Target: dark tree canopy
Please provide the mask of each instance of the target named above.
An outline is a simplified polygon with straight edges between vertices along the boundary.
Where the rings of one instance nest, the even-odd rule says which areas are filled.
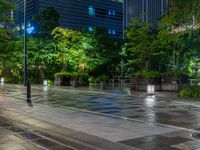
[[[170,3],[169,15],[170,15],[172,19],[177,21],[177,24],[186,24],[191,23],[195,21],[199,21],[200,19],[200,1],[198,0],[171,0]]]
[[[39,35],[43,36],[47,36],[50,35],[53,29],[59,26],[59,22],[60,16],[57,10],[53,7],[47,7],[45,8],[40,12],[36,15],[35,15],[33,19],[36,23],[38,27],[38,31]]]
[[[11,19],[9,15],[6,15],[12,10],[13,6],[13,5],[6,0],[0,0],[0,41],[5,41],[3,40],[9,39],[9,32],[6,28],[7,24],[11,22]]]

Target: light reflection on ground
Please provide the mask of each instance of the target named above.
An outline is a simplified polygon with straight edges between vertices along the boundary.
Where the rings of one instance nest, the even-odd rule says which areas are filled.
[[[173,93],[160,93],[153,96],[149,96],[145,93],[140,92],[136,93],[132,96],[124,93],[118,89],[111,90],[107,90],[106,92],[99,91],[99,89],[89,89],[93,91],[89,91],[85,88],[73,89],[74,88],[58,87],[36,86],[32,86],[32,99],[33,103],[40,103],[57,107],[67,108],[68,107],[76,108],[101,113],[118,116],[146,121],[153,123],[158,123],[177,126],[183,127],[194,128],[200,123],[200,117],[199,112],[200,102],[190,101],[189,102],[179,98]],[[0,92],[0,96],[11,96],[17,99],[21,100],[25,100],[26,94],[25,87],[18,85],[9,85],[5,84],[7,85],[1,86]]]

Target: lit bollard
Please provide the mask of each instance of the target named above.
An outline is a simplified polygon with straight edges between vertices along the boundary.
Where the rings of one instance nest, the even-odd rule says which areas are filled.
[[[43,80],[43,86],[48,86],[48,80]]]
[[[76,80],[73,80],[72,83],[73,88],[79,87],[78,86],[78,84]]]
[[[1,85],[4,85],[4,81],[5,81],[3,77],[1,77],[0,82],[1,80]]]
[[[155,85],[147,85],[147,94],[150,95],[154,95],[155,93]]]
[[[27,103],[31,103],[31,85],[29,79],[27,82]]]
[[[1,78],[1,82],[4,82],[4,78],[2,76]]]

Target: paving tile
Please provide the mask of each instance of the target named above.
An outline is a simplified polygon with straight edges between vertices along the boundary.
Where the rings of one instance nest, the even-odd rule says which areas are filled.
[[[63,145],[56,143],[55,142],[44,139],[39,139],[37,140],[31,141],[38,145],[48,149],[51,150],[53,150],[57,148],[59,150],[59,149],[63,149],[64,150],[64,149],[69,150],[75,150],[73,148],[67,147]]]
[[[200,149],[200,141],[189,141],[187,142],[175,145],[172,145],[172,147],[177,148],[184,150],[195,150]]]
[[[15,135],[9,135],[8,137],[13,140],[19,144],[23,144],[27,142],[28,141],[26,141],[23,139],[22,139]]]
[[[7,150],[26,150],[26,148],[24,146],[17,143],[13,141],[11,141],[4,144],[1,144],[0,147],[0,149]]]
[[[151,136],[140,138],[127,140],[125,141],[121,141],[120,143],[126,144],[132,146],[140,148],[144,150],[177,150],[179,149],[173,146],[175,145],[179,145],[177,144],[184,143],[192,140],[180,137],[168,138],[158,135],[153,135],[155,136]]]
[[[41,139],[41,137],[37,135],[30,132],[27,132],[23,133],[18,134],[28,140],[32,140]]]

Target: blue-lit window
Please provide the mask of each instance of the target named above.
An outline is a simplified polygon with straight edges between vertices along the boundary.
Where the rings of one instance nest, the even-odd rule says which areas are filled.
[[[91,26],[89,26],[88,29],[89,32],[93,32],[94,28]]]
[[[116,34],[115,30],[112,30],[112,34],[115,35]]]
[[[108,31],[109,35],[110,34],[112,33],[110,28]]]
[[[88,9],[88,14],[91,16],[95,16],[95,8],[93,6],[89,6]]]
[[[108,11],[108,15],[111,16],[115,16],[115,10],[109,9]]]
[[[116,31],[113,29],[109,29],[108,32],[109,34],[114,35],[116,34]]]
[[[27,30],[26,28],[28,34],[30,34],[34,33],[34,27],[32,26],[28,27],[27,26]]]

